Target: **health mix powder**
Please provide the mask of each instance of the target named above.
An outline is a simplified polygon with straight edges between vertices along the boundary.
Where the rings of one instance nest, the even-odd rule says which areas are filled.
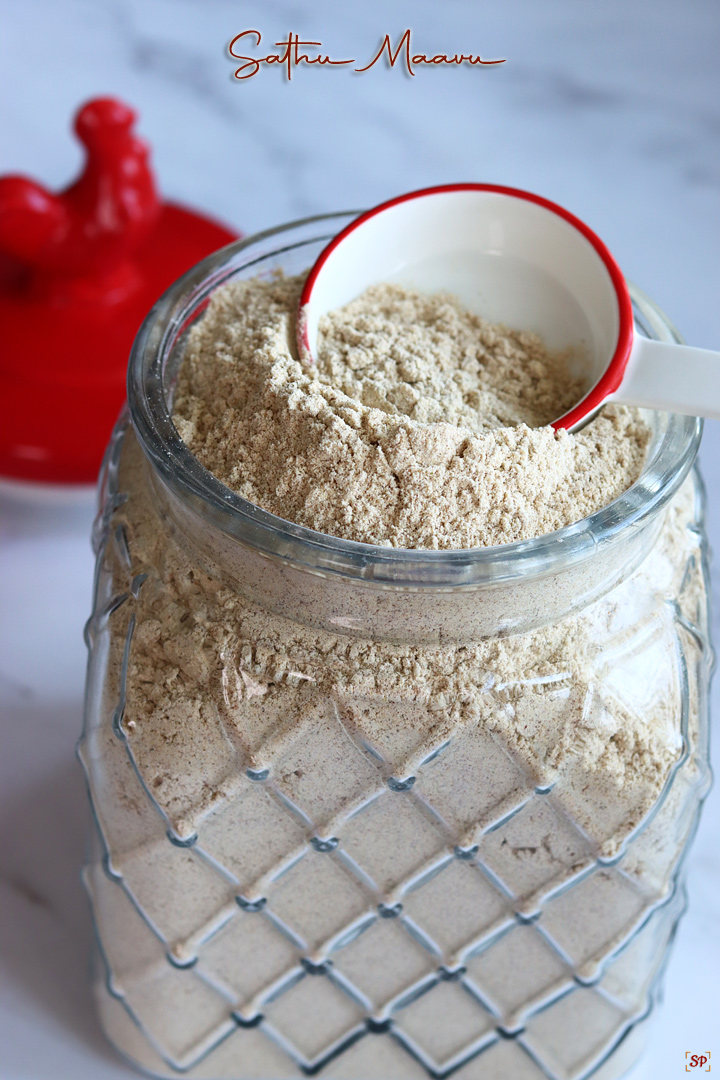
[[[688,483],[668,511],[658,541],[637,570],[606,597],[551,626],[470,643],[397,643],[379,625],[374,640],[299,622],[251,601],[201,567],[169,527],[148,486],[146,462],[131,431],[124,438],[107,566],[108,595],[134,595],[133,607],[115,608],[105,687],[108,703],[123,699],[122,744],[106,723],[96,731],[104,778],[93,793],[114,879],[99,870],[88,875],[104,950],[140,1027],[134,1028],[100,987],[101,1013],[110,1036],[143,1067],[166,1076],[169,1059],[191,1077],[294,1077],[347,1035],[349,1048],[323,1074],[361,1080],[427,1076],[426,1066],[397,1048],[407,1039],[441,1069],[493,1025],[463,986],[478,986],[511,1028],[535,1001],[558,994],[558,1003],[526,1022],[531,1051],[568,1078],[642,1006],[658,945],[676,917],[669,909],[603,977],[603,992],[571,989],[573,964],[588,983],[665,887],[688,831],[686,806],[697,771],[691,759],[662,812],[615,868],[610,864],[657,801],[683,750],[676,630],[665,597],[672,596],[689,625],[704,602],[701,567],[691,556],[695,501]],[[294,354],[294,317],[301,280],[273,278],[221,288],[190,337],[175,401],[175,424],[192,451],[223,482],[277,515],[337,536],[392,546],[446,547],[507,542],[553,530],[601,507],[633,482],[642,466],[650,431],[632,410],[608,408],[577,436],[542,427],[579,396],[563,357],[552,357],[534,337],[487,325],[450,299],[381,286],[323,322],[317,370],[305,370]],[[541,1075],[519,1044],[500,1040],[456,1074],[462,1080]],[[391,1015],[397,1039],[352,1041],[369,1010],[381,1025]],[[262,571],[269,594],[282,589],[282,571],[269,560]],[[688,731],[693,741],[700,700],[691,674]],[[542,932],[513,922],[514,909],[532,918],[543,903]],[[697,641],[683,631],[688,671],[696,670]],[[325,585],[308,574],[307,589],[322,607]],[[303,977],[327,964],[338,983]],[[228,1000],[241,1027],[227,1039]],[[487,873],[504,882],[514,901],[488,882]],[[115,898],[120,879],[134,902]],[[435,974],[456,970],[462,987]],[[410,988],[430,987],[415,1003]]]
[[[542,425],[577,399],[582,386],[569,376],[565,357],[551,355],[536,337],[488,324],[447,296],[427,296],[390,285],[378,286],[322,322],[317,371],[308,372],[295,357],[294,319],[302,278],[253,280],[219,289],[190,337],[175,400],[174,421],[192,451],[216,476],[265,509],[317,530],[371,543],[431,547],[521,540],[574,521],[620,494],[640,472],[651,431],[634,410],[609,407],[577,436]],[[416,764],[459,725],[479,722],[488,685],[525,685],[565,662],[589,684],[594,629],[580,631],[577,619],[467,647],[448,647],[448,652],[374,642],[359,644],[314,632],[228,597],[232,625],[247,622],[252,665],[241,664],[244,696],[255,702],[250,723],[265,727],[270,689],[292,671],[329,695],[371,687],[397,699],[430,702],[430,719],[403,733],[408,718],[392,710],[373,739],[417,748],[411,757]],[[628,713],[623,724],[596,730],[582,699],[559,728],[528,701],[519,726],[511,689],[501,694],[508,707],[498,710],[495,688],[492,710],[482,719],[541,770],[551,764],[554,776],[570,758],[583,760],[600,784],[633,789],[624,826],[634,824],[651,802],[677,753],[677,733],[665,709],[658,710],[656,724]],[[172,671],[203,673],[227,648],[210,645],[198,627],[190,637],[169,613],[136,630],[136,646],[150,649],[142,679],[149,713],[157,706],[172,725]],[[412,770],[393,753],[393,768]],[[199,772],[189,785],[207,787]],[[620,842],[604,830],[606,846]]]
[[[345,539],[404,548],[453,548],[494,545],[535,537],[579,520],[613,500],[638,478],[650,433],[634,411],[609,407],[578,436],[546,426],[582,396],[582,382],[570,376],[565,358],[549,354],[537,337],[488,324],[447,295],[426,296],[389,285],[377,286],[321,323],[317,367],[305,368],[296,357],[294,325],[302,278],[237,283],[217,292],[201,324],[192,332],[175,402],[174,422],[188,447],[213,474],[250,501],[290,521]]]

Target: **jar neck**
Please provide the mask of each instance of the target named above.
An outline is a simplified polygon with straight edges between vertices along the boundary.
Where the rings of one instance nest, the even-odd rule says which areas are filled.
[[[154,501],[192,560],[250,600],[297,621],[337,633],[422,643],[472,640],[525,631],[553,622],[583,607],[616,586],[638,566],[658,535],[663,509],[689,471],[699,446],[701,423],[693,418],[652,413],[654,433],[640,480],[613,503],[580,522],[536,539],[492,548],[448,551],[399,550],[356,543],[322,535],[282,520],[241,498],[208,473],[181,440],[171,420],[172,397],[190,329],[203,315],[213,291],[225,282],[278,273],[301,273],[353,215],[342,214],[310,219],[261,234],[225,248],[188,272],[156,304],[136,338],[130,361],[128,395],[134,428],[148,463]],[[675,331],[648,299],[631,287],[638,330],[660,340],[679,340]]]
[[[147,471],[153,505],[189,561],[249,602],[296,622],[334,634],[427,646],[462,643],[526,632],[558,621],[577,612],[613,589],[637,569],[656,541],[664,516],[660,510],[636,527],[621,531],[608,543],[589,543],[566,559],[536,566],[536,572],[463,585],[391,584],[348,575],[329,569],[314,569],[277,554],[269,554],[228,534],[214,523],[196,500],[179,497],[152,467]]]

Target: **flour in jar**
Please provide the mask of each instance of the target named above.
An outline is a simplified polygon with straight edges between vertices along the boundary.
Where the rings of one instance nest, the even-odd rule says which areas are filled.
[[[521,1026],[529,1043],[568,1053],[554,1073],[576,1080],[603,1047],[612,1047],[647,1008],[646,994],[678,914],[665,905],[701,790],[702,642],[691,626],[706,608],[702,560],[697,557],[697,491],[690,479],[645,534],[642,560],[621,566],[602,594],[589,585],[585,563],[558,574],[555,614],[548,614],[546,574],[530,572],[518,585],[512,613],[493,585],[439,591],[425,586],[404,590],[402,611],[385,603],[391,590],[349,575],[308,572],[218,531],[200,500],[171,497],[131,429],[119,453],[100,566],[86,744],[81,751],[106,849],[93,859],[87,878],[108,971],[96,987],[104,1027],[124,1053],[156,1076],[298,1080],[329,1047],[328,1080],[422,1079],[428,1072],[394,1035],[406,1031],[434,1062],[468,1058],[456,1075],[475,1080],[540,1075],[518,1041],[500,1036]],[[174,405],[174,423],[192,452],[223,483],[281,518],[339,537],[401,548],[458,548],[532,538],[569,524],[608,504],[634,482],[643,466],[651,430],[634,410],[608,407],[576,436],[548,426],[583,392],[564,358],[530,335],[488,324],[449,298],[380,285],[322,322],[317,366],[304,368],[295,350],[295,316],[302,280],[276,278],[236,283],[219,289],[189,337]],[[469,979],[496,1006],[492,1022],[466,991]],[[482,607],[489,630],[472,635],[470,612]],[[516,608],[532,613],[528,630],[512,628]],[[485,1024],[499,1029],[477,1053]],[[625,1068],[614,1055],[606,1078]]]
[[[650,429],[633,410],[609,406],[577,435],[555,430],[548,425],[582,396],[583,381],[571,375],[566,356],[551,354],[535,335],[492,325],[443,294],[424,295],[393,285],[378,285],[321,321],[317,365],[306,368],[297,357],[294,320],[303,278],[240,281],[217,291],[203,320],[191,332],[175,402],[174,421],[184,441],[210,472],[250,501],[287,520],[344,539],[402,548],[459,548],[503,544],[555,531],[607,505],[635,481],[643,465]]]

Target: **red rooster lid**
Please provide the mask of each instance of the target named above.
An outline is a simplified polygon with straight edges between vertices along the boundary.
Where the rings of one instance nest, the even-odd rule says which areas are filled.
[[[149,147],[132,133],[136,113],[117,99],[99,98],[86,103],[75,116],[75,132],[87,149],[84,171],[68,189],[55,194],[25,176],[0,177],[0,476],[20,481],[81,486],[95,482],[106,444],[125,397],[126,368],[131,344],[144,316],[168,286],[199,260],[237,237],[207,217],[160,199],[148,161]]]

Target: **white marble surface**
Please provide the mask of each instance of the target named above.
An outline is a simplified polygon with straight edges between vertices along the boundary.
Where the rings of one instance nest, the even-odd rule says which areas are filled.
[[[594,226],[616,254],[625,272],[661,304],[693,344],[719,348],[720,224],[720,10],[716,0],[542,0],[398,0],[352,5],[346,0],[63,0],[2,0],[0,46],[0,172],[25,171],[58,186],[78,168],[80,153],[68,134],[68,118],[79,102],[98,93],[115,92],[139,107],[165,193],[213,213],[247,232],[314,212],[368,205],[392,194],[434,182],[476,178],[534,189],[566,205]],[[133,1075],[105,1044],[95,1024],[87,984],[88,914],[77,876],[84,846],[85,794],[72,751],[79,728],[85,655],[81,632],[89,605],[92,565],[87,539],[90,511],[30,510],[0,497],[0,1080],[115,1080]],[[720,977],[720,797],[711,794],[689,864],[690,910],[682,925],[668,974],[666,998],[649,1052],[632,1080],[670,1080],[685,1073],[685,1050],[720,1052],[717,1021]],[[495,70],[420,70],[415,78],[377,67],[360,76],[343,69],[297,71],[289,85],[277,69],[262,71],[250,83],[234,83],[224,45],[241,30],[256,26],[270,43],[291,30],[321,41],[334,56],[370,60],[386,31],[394,36],[410,26],[417,51],[479,52],[508,62]],[[720,425],[708,424],[701,458],[709,490],[711,538],[720,549]]]

